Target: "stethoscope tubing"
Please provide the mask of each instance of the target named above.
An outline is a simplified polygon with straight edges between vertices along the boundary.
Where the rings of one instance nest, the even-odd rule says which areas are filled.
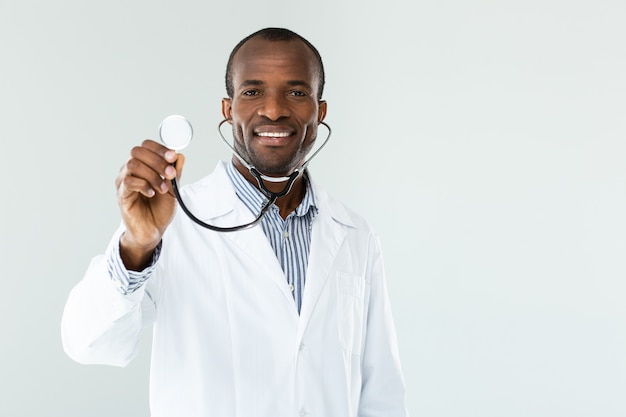
[[[175,178],[171,180],[173,191],[179,205],[185,214],[194,222],[204,228],[218,232],[232,232],[244,230],[251,228],[257,225],[265,214],[278,198],[288,194],[297,178],[306,168],[310,162],[321,150],[329,141],[332,131],[329,125],[324,122],[319,122],[328,129],[328,135],[322,144],[300,167],[295,170],[287,177],[273,177],[265,176],[253,166],[243,159],[230,143],[226,140],[221,130],[222,125],[231,119],[225,119],[218,124],[218,130],[221,138],[233,152],[234,154],[250,172],[255,178],[261,190],[268,199],[255,219],[248,223],[240,225],[228,227],[221,227],[209,224],[197,218],[185,204],[180,193],[178,184]],[[264,180],[272,182],[287,182],[284,188],[277,193],[271,192],[267,188],[263,182]]]

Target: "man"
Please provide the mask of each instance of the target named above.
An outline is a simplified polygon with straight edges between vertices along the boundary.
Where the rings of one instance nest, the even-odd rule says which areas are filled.
[[[406,416],[405,393],[378,239],[364,220],[329,196],[304,173],[297,177],[290,192],[276,201],[259,226],[244,231],[220,233],[201,228],[177,208],[170,181],[181,176],[184,157],[150,140],[134,148],[116,180],[123,225],[113,238],[105,255],[94,258],[83,280],[71,291],[63,318],[62,332],[65,351],[80,363],[101,363],[123,366],[133,359],[142,327],[153,323],[154,331],[151,377],[151,410],[154,417],[293,416]],[[241,158],[267,176],[283,178],[301,166],[316,140],[318,125],[326,118],[327,103],[322,100],[325,73],[318,51],[302,37],[285,29],[268,28],[252,34],[237,45],[230,56],[226,76],[227,97],[222,100],[222,114],[232,125],[235,149]],[[248,223],[256,216],[265,200],[257,182],[237,156],[229,163],[220,163],[210,176],[181,190],[184,199],[196,217],[220,227]],[[273,192],[279,192],[285,183],[263,182]]]

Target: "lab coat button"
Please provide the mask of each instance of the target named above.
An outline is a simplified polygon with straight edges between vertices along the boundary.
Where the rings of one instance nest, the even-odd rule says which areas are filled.
[[[309,414],[306,410],[302,409],[301,408],[299,415],[302,417],[308,416]]]
[[[307,346],[303,343],[302,342],[299,346],[299,351],[305,350],[303,349]]]

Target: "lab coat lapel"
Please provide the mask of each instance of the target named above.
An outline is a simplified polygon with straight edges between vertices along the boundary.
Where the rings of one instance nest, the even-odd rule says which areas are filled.
[[[293,296],[289,291],[284,273],[272,248],[261,226],[258,225],[249,229],[243,231],[223,233],[225,239],[229,240],[241,249],[242,253],[252,259],[259,267],[259,276],[268,278],[273,280],[283,294],[293,303]],[[255,217],[238,198],[234,201],[235,209],[223,220],[230,225],[245,224],[253,221]]]
[[[350,227],[354,227],[352,220],[343,207],[329,198],[326,193],[316,187],[315,192],[318,200],[319,212],[313,223],[310,254],[308,263],[306,281],[300,315],[300,323],[298,333],[298,344],[301,339],[316,305],[318,299],[333,271],[335,262]]]
[[[231,233],[225,233],[225,238],[229,239],[236,245],[260,267],[259,276],[270,277],[279,288],[284,295],[293,303],[293,297],[289,291],[284,273],[260,225],[247,230]],[[248,222],[254,219],[246,216],[242,222]]]
[[[186,198],[190,202],[192,210],[201,220],[217,226],[226,227],[248,223],[254,220],[255,216],[249,211],[237,196],[225,168],[224,163],[220,162],[216,168],[214,174],[185,190],[186,194],[192,194],[196,198]],[[276,283],[284,294],[293,302],[293,297],[289,291],[282,269],[261,227],[256,226],[250,229],[241,231],[224,233],[207,231],[207,233],[219,233],[223,239],[228,240],[241,249],[242,253],[249,257],[259,266],[260,276],[269,277]]]

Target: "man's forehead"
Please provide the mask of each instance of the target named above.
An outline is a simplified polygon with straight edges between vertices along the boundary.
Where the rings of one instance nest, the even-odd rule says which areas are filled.
[[[301,40],[277,41],[270,41],[262,39],[251,39],[243,45],[233,58],[232,67],[233,78],[237,79],[237,83],[241,83],[247,80],[260,80],[268,76],[283,76],[294,81],[317,83],[318,79],[316,60],[313,53]]]

